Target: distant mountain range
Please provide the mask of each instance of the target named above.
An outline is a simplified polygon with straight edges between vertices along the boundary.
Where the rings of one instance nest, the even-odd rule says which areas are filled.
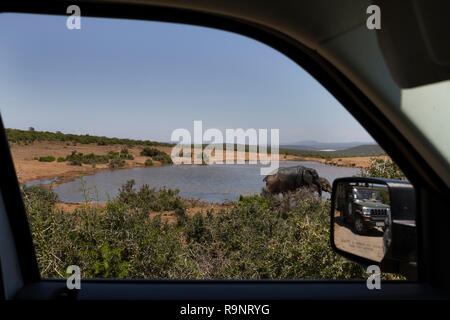
[[[280,153],[288,153],[290,154],[308,157],[314,157],[329,158],[342,157],[371,156],[382,155],[386,152],[377,144],[367,144],[355,142],[351,142],[347,143],[319,143],[311,145],[286,145],[280,146]],[[345,147],[350,145],[354,145],[346,148]]]
[[[371,146],[379,146],[375,143],[361,142],[356,141],[354,142],[323,142],[313,141],[307,140],[309,141],[301,141],[293,143],[286,144],[280,145],[280,147],[290,149],[292,149],[318,151],[326,150],[327,151],[337,151],[347,149],[364,145]]]

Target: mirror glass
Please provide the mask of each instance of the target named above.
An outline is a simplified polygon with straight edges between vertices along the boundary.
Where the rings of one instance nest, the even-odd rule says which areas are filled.
[[[380,263],[386,253],[383,244],[383,236],[389,222],[390,210],[389,190],[386,184],[349,181],[337,183],[334,201],[334,242],[336,247],[341,250]]]

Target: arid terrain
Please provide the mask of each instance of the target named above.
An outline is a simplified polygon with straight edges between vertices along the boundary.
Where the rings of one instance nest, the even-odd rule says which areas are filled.
[[[93,153],[97,155],[104,155],[111,151],[119,152],[125,145],[109,145],[103,146],[95,144],[72,144],[61,142],[45,142],[36,142],[27,145],[11,143],[11,150],[17,175],[20,183],[23,183],[35,180],[44,180],[57,178],[59,183],[67,182],[81,176],[93,174],[101,170],[109,169],[108,164],[103,164],[74,166],[70,165],[66,162],[41,162],[35,159],[40,157],[53,156],[56,158],[61,157],[65,157],[73,151],[85,154]],[[366,168],[370,165],[371,160],[374,156],[360,157],[349,157],[326,159],[280,154],[279,161],[314,161],[330,165],[347,167]],[[132,160],[126,160],[123,168],[143,167],[145,162],[149,157],[139,155],[143,146],[136,146],[132,147],[128,147],[128,152],[135,158]],[[159,147],[154,147],[169,154],[171,153],[172,147]],[[239,155],[235,151],[234,158],[244,159],[244,155]],[[162,164],[158,161],[153,161],[153,166],[159,166]],[[258,159],[265,160],[267,156],[258,155]],[[249,153],[245,151],[245,160],[249,159]],[[379,156],[376,158],[388,158],[385,156]]]
[[[335,243],[337,248],[354,254],[358,256],[365,257],[370,259],[374,261],[380,261],[384,258],[383,237],[376,237],[372,236],[358,235],[354,233],[347,227],[339,226],[336,222],[334,225]]]
[[[35,159],[40,157],[53,156],[56,158],[61,157],[65,157],[75,151],[85,154],[93,153],[97,155],[104,155],[111,151],[118,152],[125,146],[121,145],[114,145],[100,146],[96,144],[69,144],[62,142],[46,142],[36,142],[27,145],[11,144],[10,147],[19,183],[23,183],[35,180],[44,180],[57,178],[60,183],[72,180],[80,176],[93,174],[101,170],[109,169],[108,164],[103,164],[74,166],[70,165],[66,162],[41,162]],[[127,160],[124,168],[143,167],[147,157],[139,155],[143,147],[128,147],[128,152],[134,156],[134,160]],[[155,147],[158,149],[167,153],[170,153],[172,147]],[[162,164],[158,161],[154,161],[153,165],[158,167]]]
[[[376,236],[372,235],[361,235],[357,234],[347,225],[337,223],[340,219],[340,215],[339,211],[335,211],[334,236],[335,244],[337,248],[354,254],[361,257],[365,257],[375,261],[381,261],[385,255],[383,243],[383,237],[376,232]]]
[[[126,145],[109,145],[103,146],[96,144],[78,144],[63,142],[44,141],[27,144],[11,144],[11,151],[19,181],[21,183],[37,180],[43,180],[58,179],[51,185],[55,185],[73,180],[81,176],[93,174],[101,170],[111,170],[107,164],[97,164],[95,165],[83,164],[79,166],[70,165],[67,161],[63,162],[51,161],[53,162],[42,162],[36,159],[40,157],[52,156],[56,158],[61,157],[66,157],[74,151],[78,153],[88,154],[93,153],[97,155],[105,155],[109,152],[119,152]],[[358,157],[329,159],[305,157],[280,154],[279,161],[314,161],[326,164],[340,166],[365,168],[369,166],[372,157]],[[186,200],[186,214],[191,216],[200,211],[205,215],[208,210],[212,210],[212,214],[217,214],[221,209],[225,209],[229,206],[225,204],[211,204],[199,201],[198,202]],[[125,165],[121,168],[145,167],[145,161],[150,157],[139,155],[144,146],[137,146],[131,147],[127,146],[128,152],[135,158],[132,160],[125,160]],[[104,204],[99,204],[76,202],[63,202],[59,201],[56,206],[67,212],[72,212],[76,209],[86,205],[91,206],[100,206],[103,210]],[[173,211],[155,212],[151,214],[155,216],[161,214],[161,218],[171,223],[177,220]],[[250,156],[249,152],[241,153],[234,152],[234,159],[249,160]],[[172,147],[159,146],[154,148],[171,155]],[[268,160],[266,155],[258,155],[258,160]],[[152,166],[162,166],[161,162],[154,160]],[[226,156],[224,151],[224,161],[226,161]]]

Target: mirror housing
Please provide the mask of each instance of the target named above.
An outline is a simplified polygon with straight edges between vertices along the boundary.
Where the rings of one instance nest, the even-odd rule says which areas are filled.
[[[404,274],[410,280],[417,278],[417,238],[415,193],[414,188],[408,181],[365,177],[348,177],[335,179],[332,188],[330,222],[330,235],[331,245],[334,251],[347,258],[363,265],[379,265],[383,272]],[[338,188],[359,188],[357,186],[374,191],[387,189],[389,197],[386,201],[389,205],[378,202],[388,208],[387,218],[383,218],[384,223],[375,224],[382,226],[383,233],[380,226],[372,232],[377,234],[371,237],[362,235],[347,224],[337,223],[337,213],[342,205],[338,203]],[[337,233],[343,234],[342,228],[346,228],[345,233],[351,237],[344,242],[351,245],[346,247],[335,237]],[[355,249],[355,244],[361,247]],[[371,251],[378,251],[376,255]],[[341,220],[344,217],[341,211]],[[378,242],[374,245],[374,239]]]

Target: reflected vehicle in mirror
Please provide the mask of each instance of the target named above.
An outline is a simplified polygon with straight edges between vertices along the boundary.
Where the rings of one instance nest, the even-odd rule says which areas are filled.
[[[386,224],[386,219],[390,213],[389,196],[386,185],[369,183],[349,182],[351,183],[341,183],[337,186],[336,203],[336,210],[339,211],[341,222],[346,225],[353,227],[354,231],[359,234],[366,234],[366,232],[380,229],[384,231]]]
[[[383,267],[385,272],[397,272],[405,275],[409,278],[414,278],[417,258],[417,252],[415,216],[415,199],[413,186],[408,181],[376,178],[351,177],[336,179],[333,184],[331,214],[331,243],[334,250],[350,259],[367,265],[372,264],[378,264]]]

